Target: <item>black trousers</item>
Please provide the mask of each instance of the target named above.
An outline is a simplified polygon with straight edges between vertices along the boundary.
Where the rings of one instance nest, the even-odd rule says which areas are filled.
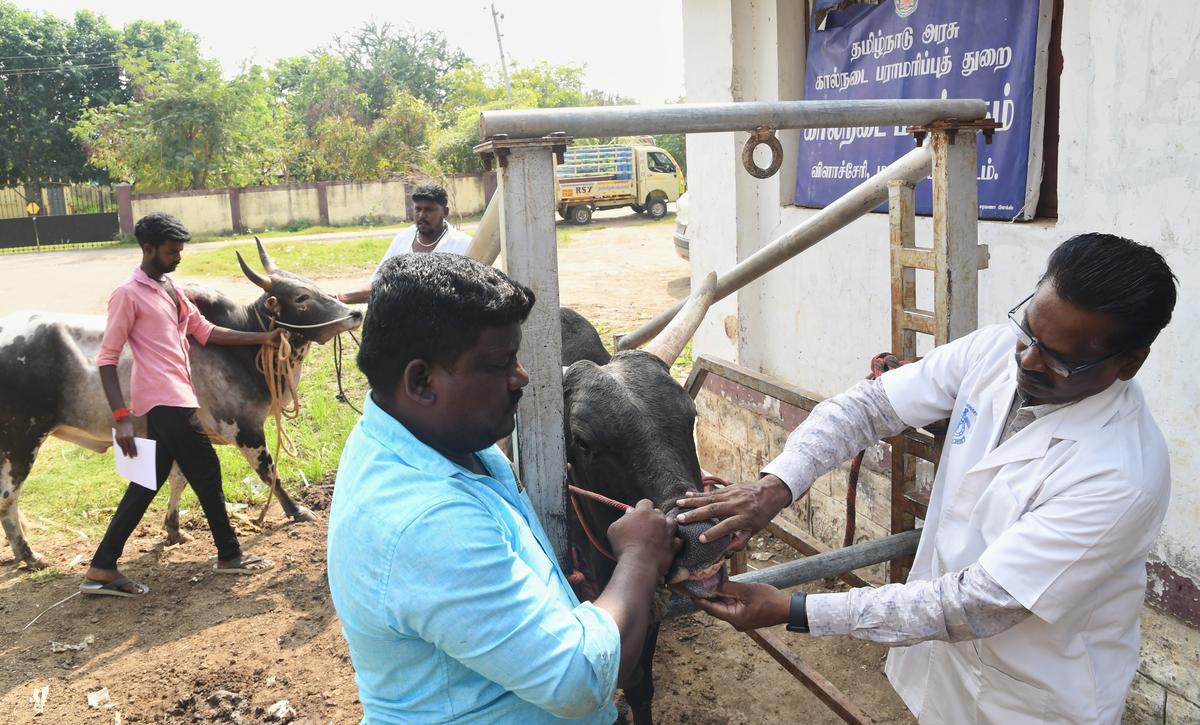
[[[227,561],[240,557],[241,549],[226,512],[219,460],[194,408],[156,406],[147,413],[148,437],[156,441],[156,471],[157,489],[153,491],[131,482],[121,501],[91,562],[92,567],[115,570],[125,544],[144,515],[149,505],[166,480],[173,464],[177,463],[199,500],[213,536],[220,560]]]

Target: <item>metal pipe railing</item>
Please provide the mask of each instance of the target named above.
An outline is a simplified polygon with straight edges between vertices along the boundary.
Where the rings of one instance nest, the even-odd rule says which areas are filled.
[[[646,134],[748,131],[764,126],[774,129],[925,125],[937,120],[973,121],[986,117],[986,102],[976,99],[882,99],[874,100],[757,102],[566,108],[494,110],[481,113],[480,127],[482,140],[504,135],[511,139],[537,138],[561,132],[573,137],[639,135]]]
[[[915,554],[921,533],[921,529],[916,529],[821,554],[803,558],[738,575],[731,578],[734,582],[768,584],[777,588],[787,588],[808,582],[839,575],[868,566]],[[672,617],[695,612],[697,608],[691,598],[675,595],[671,600],[666,617]]]
[[[932,156],[929,146],[925,145],[912,150],[875,175],[803,221],[799,225],[775,239],[719,277],[714,302],[738,290],[871,211],[887,200],[889,181],[904,180],[916,183],[930,175]],[[642,345],[665,327],[683,305],[682,301],[620,339],[619,349],[631,349]]]

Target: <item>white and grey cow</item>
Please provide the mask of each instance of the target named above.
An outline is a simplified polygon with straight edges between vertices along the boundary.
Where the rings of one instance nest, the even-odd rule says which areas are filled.
[[[17,560],[32,568],[44,567],[43,559],[30,548],[18,510],[18,497],[42,444],[50,435],[100,453],[112,446],[112,416],[100,383],[96,359],[105,326],[104,316],[79,316],[26,312],[0,318],[0,521]],[[215,443],[236,445],[261,479],[278,496],[286,514],[294,520],[312,520],[312,513],[294,502],[280,485],[274,461],[268,450],[263,424],[273,411],[266,380],[255,364],[259,346],[191,345],[190,356],[193,383],[200,405],[199,416]],[[361,315],[323,292],[310,280],[278,269],[259,242],[258,251],[266,276],[253,272],[237,254],[243,273],[264,292],[251,304],[238,305],[220,293],[194,285],[182,290],[210,322],[232,329],[260,332],[273,316],[284,326],[292,325],[292,354],[297,364],[304,358],[311,343],[325,343],[341,332],[354,329],[361,323]],[[169,542],[179,542],[178,506],[186,482],[176,466],[171,472],[169,505],[165,523]],[[127,348],[117,366],[123,389],[128,394],[132,361]],[[135,435],[145,436],[145,419],[135,419]]]

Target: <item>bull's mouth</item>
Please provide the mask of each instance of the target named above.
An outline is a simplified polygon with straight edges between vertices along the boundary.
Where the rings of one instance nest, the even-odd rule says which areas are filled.
[[[361,325],[363,317],[359,314],[350,314],[343,318],[335,320],[306,329],[295,329],[294,332],[299,332],[300,336],[318,344],[324,344],[342,332],[353,331]],[[289,325],[284,324],[285,329]]]
[[[709,566],[694,572],[682,567],[675,573],[669,587],[680,593],[693,598],[714,599],[721,595],[716,591],[728,580],[728,575],[725,561],[722,559]]]

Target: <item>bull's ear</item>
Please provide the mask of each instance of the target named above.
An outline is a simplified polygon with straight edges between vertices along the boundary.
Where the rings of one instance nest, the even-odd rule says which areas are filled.
[[[265,302],[266,306],[270,312],[274,313],[278,312],[279,306],[278,299],[274,296],[269,296]]]
[[[235,251],[239,264],[245,276],[256,285],[269,292],[271,289],[271,283],[269,279],[263,277],[249,267],[240,254],[240,252]]]
[[[274,274],[277,270],[276,265],[266,251],[262,243],[256,235],[255,237],[256,245],[262,267],[269,275]]]

